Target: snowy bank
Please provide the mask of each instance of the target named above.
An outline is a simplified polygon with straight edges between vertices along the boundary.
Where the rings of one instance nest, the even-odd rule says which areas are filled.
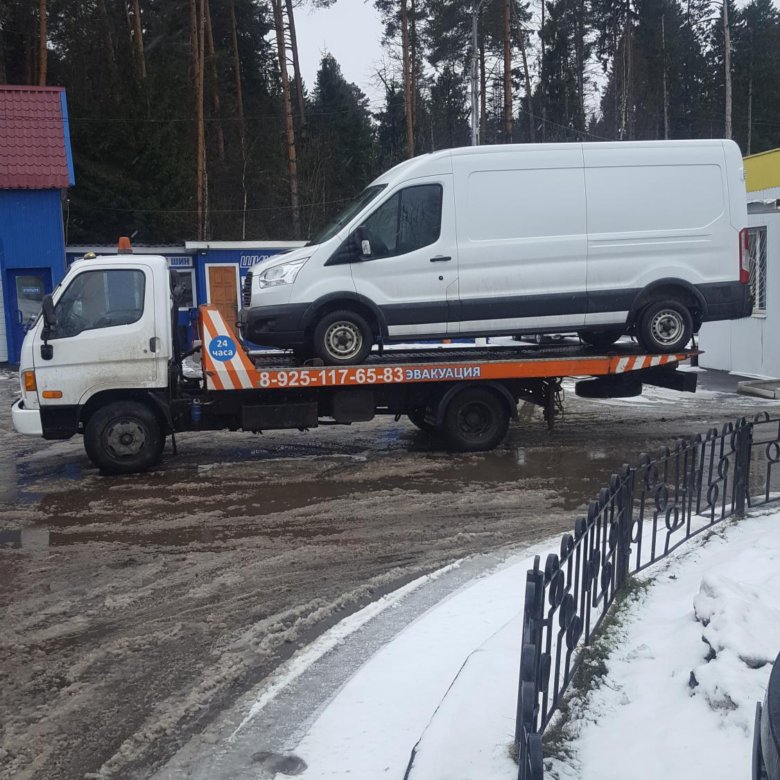
[[[780,649],[780,511],[718,525],[711,533],[695,538],[642,575],[646,584],[622,605],[606,639],[613,649],[603,661],[606,673],[596,679],[584,697],[570,701],[571,715],[564,728],[564,758],[546,760],[546,777],[571,780],[708,778],[712,780],[749,777],[755,703],[763,698],[774,657]],[[522,587],[532,553],[554,549],[552,542],[540,545],[458,591],[414,621],[369,660],[346,683],[289,751],[306,763],[302,778],[408,778],[414,780],[515,780],[518,768],[508,755],[513,738],[521,629]]]

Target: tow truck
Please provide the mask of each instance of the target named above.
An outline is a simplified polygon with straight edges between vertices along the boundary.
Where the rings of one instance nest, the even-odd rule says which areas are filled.
[[[439,434],[449,448],[459,451],[487,451],[502,443],[520,400],[540,405],[550,427],[562,409],[561,382],[566,377],[577,377],[576,393],[586,398],[625,397],[640,394],[645,383],[692,393],[696,388],[696,373],[678,371],[679,364],[696,354],[695,349],[672,354],[647,354],[629,344],[603,352],[579,345],[413,348],[372,353],[363,366],[331,367],[312,361],[299,365],[283,353],[258,353],[248,350],[216,305],[201,305],[198,312],[199,341],[183,352],[176,336],[177,297],[164,257],[123,254],[74,261],[59,287],[43,301],[42,312],[25,337],[20,364],[21,397],[12,407],[12,419],[17,432],[59,440],[82,434],[87,457],[105,474],[124,474],[145,471],[159,462],[168,436],[176,453],[176,433],[187,431],[239,430],[257,433],[281,429],[308,430],[324,424],[357,424],[381,415],[406,416],[422,430]]]

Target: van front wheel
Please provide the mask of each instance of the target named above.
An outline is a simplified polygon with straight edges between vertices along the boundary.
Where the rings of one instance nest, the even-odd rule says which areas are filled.
[[[693,332],[693,319],[691,313],[685,305],[676,301],[667,301],[651,304],[645,309],[640,318],[638,325],[638,336],[641,346],[650,353],[670,353],[684,349],[690,340]]]
[[[361,315],[349,310],[340,310],[326,314],[316,325],[313,335],[313,345],[315,353],[327,365],[353,365],[363,363],[371,351],[373,340],[371,328]]]

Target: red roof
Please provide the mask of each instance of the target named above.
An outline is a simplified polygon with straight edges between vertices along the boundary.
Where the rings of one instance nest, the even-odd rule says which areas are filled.
[[[2,85],[0,89],[0,189],[64,189],[73,184],[72,167],[64,92],[63,88]]]

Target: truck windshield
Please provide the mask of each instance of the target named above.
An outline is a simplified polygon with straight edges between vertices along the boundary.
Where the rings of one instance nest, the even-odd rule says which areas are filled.
[[[357,198],[353,201],[328,225],[311,239],[308,245],[314,245],[322,243],[330,239],[346,224],[367,205],[376,198],[381,191],[385,189],[387,185],[382,184],[370,186],[363,190]]]

